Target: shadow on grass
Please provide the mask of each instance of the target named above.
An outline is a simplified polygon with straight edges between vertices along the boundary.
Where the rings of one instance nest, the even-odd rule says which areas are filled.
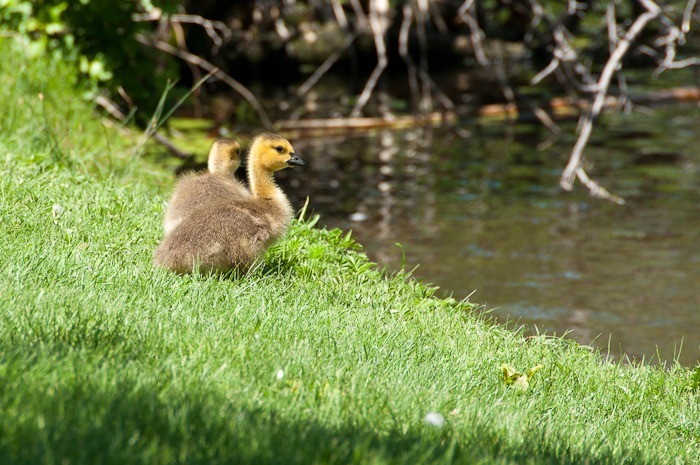
[[[33,401],[25,404],[19,415],[4,415],[0,423],[0,463],[142,464],[181,463],[206,465],[225,463],[248,464],[371,463],[486,463],[579,464],[646,463],[637,450],[615,455],[599,451],[595,456],[584,456],[571,450],[564,444],[545,444],[537,440],[539,433],[535,430],[516,447],[504,445],[502,434],[490,426],[477,425],[464,437],[450,427],[435,429],[420,423],[406,433],[393,429],[378,431],[360,422],[338,426],[326,426],[309,419],[289,419],[298,415],[293,411],[279,412],[271,406],[252,406],[248,399],[191,386],[183,391],[170,386],[165,380],[158,386],[137,381],[96,383],[86,374],[84,382],[53,391],[50,395],[32,391],[33,385],[20,393]]]

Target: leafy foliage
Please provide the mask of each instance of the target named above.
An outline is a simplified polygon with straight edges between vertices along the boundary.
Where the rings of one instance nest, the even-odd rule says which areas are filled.
[[[0,28],[15,32],[18,39],[25,45],[29,56],[51,55],[60,59],[78,62],[80,71],[93,82],[114,90],[121,87],[148,115],[152,112],[167,81],[177,76],[175,63],[167,60],[137,43],[134,39],[134,34],[151,31],[151,23],[132,21],[133,14],[148,12],[156,8],[172,12],[180,2],[176,0],[144,0],[117,2],[109,0],[0,0]]]

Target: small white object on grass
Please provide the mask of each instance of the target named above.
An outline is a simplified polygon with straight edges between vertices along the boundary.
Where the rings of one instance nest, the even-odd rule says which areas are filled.
[[[55,220],[59,219],[62,215],[64,211],[64,208],[60,205],[55,203],[52,207],[52,216],[54,220]]]
[[[276,378],[277,380],[281,380],[283,379],[285,374],[284,372],[285,371],[281,369],[276,372]]]
[[[435,412],[430,412],[424,416],[424,421],[429,425],[439,428],[443,427],[445,424],[445,419],[443,415],[439,413]]]

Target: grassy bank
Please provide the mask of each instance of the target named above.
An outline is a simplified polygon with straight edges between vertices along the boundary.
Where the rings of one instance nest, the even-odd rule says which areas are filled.
[[[0,442],[0,463],[413,463],[576,463],[643,464],[700,462],[700,393],[693,389],[693,371],[680,367],[628,366],[604,362],[600,356],[570,341],[543,337],[526,339],[516,332],[488,323],[473,305],[434,298],[431,290],[403,274],[387,276],[372,266],[343,232],[318,230],[312,220],[296,221],[287,237],[268,253],[264,265],[243,280],[177,276],[152,267],[151,256],[157,242],[171,173],[133,153],[133,145],[107,130],[81,100],[71,68],[47,61],[29,62],[6,40],[0,39],[0,115],[0,156],[4,161],[0,170]],[[541,364],[525,392],[504,384],[501,371],[503,362],[522,371]]]

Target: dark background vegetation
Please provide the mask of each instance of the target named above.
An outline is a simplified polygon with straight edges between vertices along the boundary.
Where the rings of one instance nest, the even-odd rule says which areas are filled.
[[[610,52],[606,13],[611,1],[587,0],[576,2],[519,0],[485,0],[475,2],[469,13],[482,32],[484,60],[479,61],[473,32],[460,9],[466,3],[460,0],[392,1],[345,0],[329,1],[312,0],[304,1],[256,0],[230,2],[222,0],[135,0],[116,2],[109,0],[9,0],[0,14],[2,27],[19,35],[36,54],[53,53],[80,62],[81,71],[125,110],[133,109],[141,122],[151,116],[168,82],[179,82],[179,87],[167,97],[174,100],[206,72],[189,62],[144,44],[144,40],[166,43],[211,63],[246,86],[257,83],[284,88],[293,83],[300,84],[334,53],[339,55],[327,72],[349,81],[351,94],[359,95],[376,64],[378,54],[369,17],[378,10],[384,25],[382,31],[387,57],[386,75],[402,75],[408,71],[407,62],[400,52],[401,30],[407,11],[413,14],[406,35],[410,59],[429,76],[445,71],[468,71],[473,78],[470,84],[480,104],[507,100],[531,93],[532,77],[549,63],[560,44],[555,31],[565,31],[566,41],[576,54],[560,70],[536,84],[548,96],[590,94],[586,81],[601,69]],[[624,59],[624,66],[657,65],[663,57],[664,44],[659,41],[664,24],[662,19],[649,23]],[[646,8],[637,0],[614,0],[616,24],[622,33]],[[206,103],[210,96],[228,88],[213,76],[195,95],[199,110],[212,114]],[[664,17],[680,23],[686,1],[662,2]],[[246,111],[231,111],[226,117],[242,118]],[[235,95],[232,105],[249,105],[245,100]],[[294,98],[294,90],[276,96],[282,99]],[[378,113],[376,107],[369,105],[362,114]],[[679,48],[678,59],[693,52]],[[410,101],[406,111],[415,111],[418,104]],[[356,36],[348,47],[344,42],[352,33]],[[446,109],[446,104],[434,103],[436,109]],[[504,70],[500,79],[498,65]],[[357,101],[350,97],[348,106]],[[692,41],[692,27],[687,36]]]

